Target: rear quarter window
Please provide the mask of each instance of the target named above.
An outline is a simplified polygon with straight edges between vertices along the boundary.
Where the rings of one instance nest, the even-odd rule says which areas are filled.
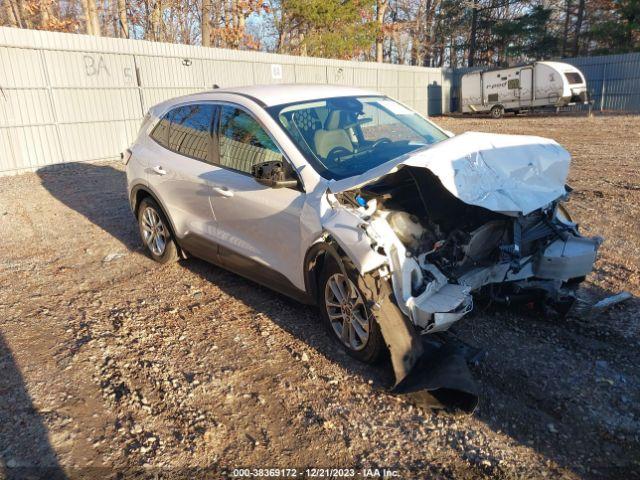
[[[199,160],[211,163],[211,134],[214,106],[210,104],[196,104],[174,108],[163,117],[154,128],[150,136],[163,147],[182,155]]]
[[[170,112],[164,116],[153,129],[150,135],[152,139],[153,139],[163,147],[168,148],[168,142],[170,121],[169,116],[171,112]]]

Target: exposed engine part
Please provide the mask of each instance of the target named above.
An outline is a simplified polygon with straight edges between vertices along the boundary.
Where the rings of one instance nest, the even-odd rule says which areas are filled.
[[[559,203],[563,197],[525,215],[507,215],[462,202],[442,186],[435,176],[427,171],[406,167],[361,188],[341,193],[335,198],[351,207],[351,211],[363,221],[358,225],[366,234],[365,238],[356,234],[359,244],[377,257],[370,259],[372,265],[384,265],[400,310],[409,318],[422,334],[445,331],[474,307],[471,293],[489,285],[496,286],[491,290],[493,302],[505,304],[534,302],[549,306],[564,314],[575,305],[575,287],[592,268],[601,239],[582,238],[566,210]],[[343,224],[337,213],[334,230],[338,232]]]
[[[464,247],[465,257],[465,263],[469,263],[478,264],[486,260],[490,255],[496,251],[496,246],[501,244],[507,240],[508,228],[508,224],[506,221],[496,220],[488,223],[471,232],[468,244]]]
[[[412,250],[417,249],[420,245],[422,237],[426,233],[426,229],[421,225],[417,217],[406,212],[400,211],[395,211],[390,213],[387,219],[391,227],[398,237],[401,242],[408,248]]]

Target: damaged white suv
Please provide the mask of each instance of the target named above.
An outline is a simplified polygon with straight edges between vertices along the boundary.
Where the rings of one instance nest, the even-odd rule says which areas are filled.
[[[571,156],[553,140],[535,137],[469,133],[452,136],[407,107],[379,93],[353,88],[311,85],[282,85],[220,89],[173,99],[152,107],[133,146],[124,154],[131,205],[139,223],[140,234],[151,257],[163,263],[191,253],[307,303],[318,304],[328,328],[353,356],[371,362],[389,345],[398,378],[416,361],[410,358],[416,335],[446,330],[473,308],[472,293],[485,293],[500,302],[538,299],[561,306],[570,303],[575,287],[592,270],[600,240],[582,237],[561,204],[570,192],[565,185]]]

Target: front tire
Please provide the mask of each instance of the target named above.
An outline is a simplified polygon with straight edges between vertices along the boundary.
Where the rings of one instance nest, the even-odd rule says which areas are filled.
[[[363,294],[358,288],[354,277],[358,273],[344,273],[334,261],[328,261],[324,268],[319,283],[319,302],[322,318],[330,336],[337,340],[347,353],[357,359],[366,363],[376,363],[383,355],[385,351],[385,344],[378,323],[367,307]]]
[[[159,205],[152,198],[148,197],[143,199],[138,209],[138,222],[140,235],[147,253],[153,260],[163,264],[178,260],[178,250],[176,245],[167,219]]]

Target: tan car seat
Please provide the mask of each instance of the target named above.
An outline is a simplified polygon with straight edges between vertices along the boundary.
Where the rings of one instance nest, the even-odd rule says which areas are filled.
[[[342,147],[346,149],[350,152],[354,152],[354,147],[351,141],[348,133],[345,129],[341,128],[346,112],[338,110],[335,110],[329,113],[325,122],[324,129],[317,130],[314,135],[314,142],[317,154],[322,158],[326,158],[330,151],[337,147]]]

